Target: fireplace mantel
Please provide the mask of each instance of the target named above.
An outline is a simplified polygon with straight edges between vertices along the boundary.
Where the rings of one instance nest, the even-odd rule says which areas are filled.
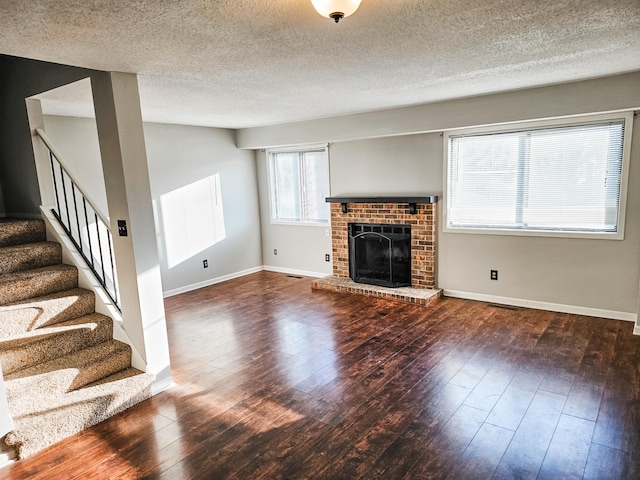
[[[438,200],[438,196],[434,195],[429,196],[408,196],[386,197],[366,197],[362,196],[336,197],[326,197],[326,203],[340,203],[342,208],[342,213],[347,213],[348,209],[347,205],[350,203],[361,203],[380,204],[387,203],[398,204],[405,203],[409,204],[411,214],[415,214],[417,211],[417,204],[435,204]]]

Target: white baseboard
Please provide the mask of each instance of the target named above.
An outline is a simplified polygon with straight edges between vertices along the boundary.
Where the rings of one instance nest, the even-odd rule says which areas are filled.
[[[0,440],[0,469],[8,465],[17,461],[16,452],[14,448],[7,445],[4,441],[4,436]]]
[[[168,378],[160,379],[153,382],[151,386],[151,396],[154,396],[166,390],[175,385],[173,379],[170,375]]]
[[[163,292],[164,299],[176,295],[219,283],[262,271],[270,271],[280,273],[318,278],[321,278],[331,274],[294,269],[272,266],[265,265],[263,266],[255,267],[204,281]]]
[[[634,328],[634,332],[633,330],[634,335],[640,335],[640,325],[638,325],[637,322]]]
[[[608,310],[554,303],[514,298],[475,293],[444,289],[442,294],[446,296],[507,305],[566,313],[596,317],[635,322],[638,316],[634,313]],[[640,329],[636,326],[639,331],[640,335]]]
[[[163,292],[164,298],[170,297],[176,295],[219,283],[240,277],[264,270],[262,266],[259,266],[222,276],[196,283]]]
[[[274,272],[302,276],[317,278],[322,278],[332,274],[330,273],[325,273],[309,271],[294,269],[287,268],[274,266],[264,265],[263,268],[264,270]]]
[[[9,465],[16,462],[17,460],[15,453],[7,454],[9,453],[0,453],[0,469]]]

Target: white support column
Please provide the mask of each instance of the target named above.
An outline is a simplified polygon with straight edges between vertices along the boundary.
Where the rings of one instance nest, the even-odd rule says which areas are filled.
[[[135,74],[111,72],[92,77],[92,86],[97,126],[111,227],[114,237],[114,246],[122,309],[124,327],[133,344],[146,363],[146,371],[157,375],[157,385],[171,382],[168,343],[150,186],[137,79]],[[119,236],[118,221],[126,222],[127,236]]]
[[[50,159],[48,150],[35,131],[39,128],[44,130],[44,119],[40,100],[32,98],[25,99],[26,105],[35,161],[41,199],[41,205],[47,209],[55,205],[55,192],[52,177]]]

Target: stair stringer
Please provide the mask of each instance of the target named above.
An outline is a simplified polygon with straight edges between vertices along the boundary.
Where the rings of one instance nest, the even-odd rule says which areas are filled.
[[[62,259],[63,263],[75,266],[78,270],[78,286],[95,292],[95,311],[113,319],[113,338],[131,347],[131,366],[141,371],[148,372],[146,363],[125,331],[121,313],[116,307],[90,269],[51,211],[52,207],[41,206],[42,217],[45,221],[47,240],[58,242],[62,247]],[[152,396],[170,385],[159,388],[154,384],[152,388]]]

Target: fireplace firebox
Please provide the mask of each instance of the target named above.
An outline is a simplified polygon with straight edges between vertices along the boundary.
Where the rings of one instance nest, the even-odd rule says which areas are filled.
[[[411,225],[376,224],[362,223],[349,223],[348,227],[349,249],[349,272],[351,279],[355,282],[390,287],[411,286]]]

